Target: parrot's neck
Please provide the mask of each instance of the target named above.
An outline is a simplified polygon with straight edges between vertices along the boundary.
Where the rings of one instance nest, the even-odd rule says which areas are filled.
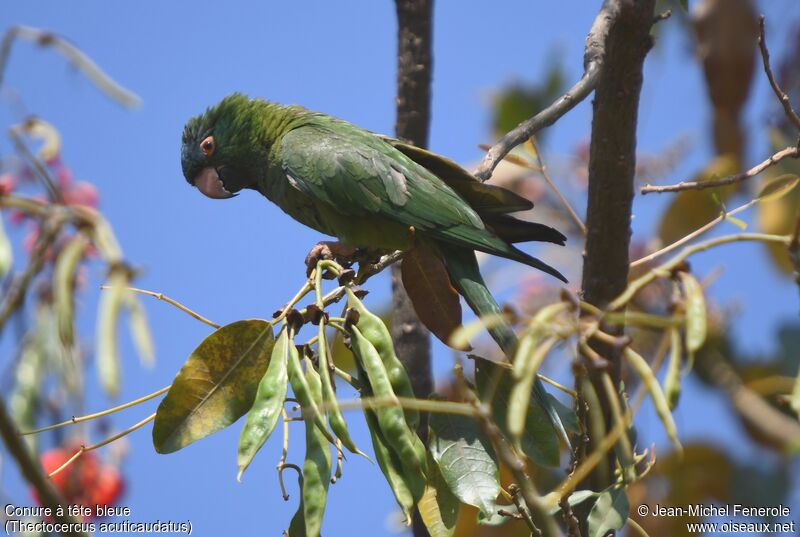
[[[264,136],[264,141],[270,148],[288,132],[302,123],[305,118],[314,114],[301,106],[294,105],[288,106],[265,100],[257,100],[257,107],[255,111],[259,125],[258,131]]]

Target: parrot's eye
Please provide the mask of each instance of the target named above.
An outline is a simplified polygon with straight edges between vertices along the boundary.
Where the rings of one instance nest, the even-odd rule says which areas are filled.
[[[201,151],[205,157],[209,157],[213,154],[216,148],[215,140],[214,140],[213,136],[208,136],[201,142],[200,147]]]

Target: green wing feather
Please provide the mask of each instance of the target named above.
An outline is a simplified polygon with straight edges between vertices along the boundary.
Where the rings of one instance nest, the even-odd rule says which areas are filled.
[[[312,198],[328,204],[344,215],[356,217],[374,215],[416,230],[429,238],[523,262],[565,281],[564,277],[552,267],[519,250],[497,235],[485,224],[482,217],[467,200],[436,175],[376,135],[347,123],[321,115],[317,123],[303,125],[284,135],[280,150],[281,164],[290,182]],[[494,221],[508,225],[510,216],[499,220],[503,198],[524,199],[504,189],[491,187],[508,194],[497,194],[494,213],[485,217],[490,224]],[[561,243],[565,238],[553,229],[553,233],[543,240]],[[477,186],[474,192],[492,192]],[[461,181],[482,184],[473,178]],[[512,210],[523,203],[510,204]]]

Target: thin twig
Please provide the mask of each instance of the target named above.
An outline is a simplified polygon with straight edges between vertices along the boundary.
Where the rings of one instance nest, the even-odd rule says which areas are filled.
[[[563,206],[570,215],[584,236],[587,235],[587,230],[585,224],[557,186],[551,178],[541,157],[540,150],[534,136],[530,140],[533,147],[538,166],[541,174],[544,179],[557,196]]]
[[[9,135],[13,142],[17,150],[32,166],[41,180],[47,191],[51,201],[60,203],[64,202],[61,190],[55,181],[47,168],[37,156],[33,154],[24,142],[20,134],[20,130],[24,130],[27,126],[29,122],[25,122],[9,129]]]
[[[768,79],[773,91],[780,102],[789,121],[794,124],[797,129],[800,130],[800,116],[796,113],[792,107],[788,96],[780,87],[775,79],[771,68],[769,51],[766,44],[765,35],[765,18],[762,14],[759,19],[759,31],[758,42],[763,62],[763,66]]]
[[[707,232],[718,224],[739,213],[751,207],[762,200],[755,198],[731,211],[724,211],[717,217],[678,240],[669,245],[630,263],[630,268],[634,268],[659,257],[664,254],[674,250],[680,246]]]
[[[541,536],[542,534],[541,530],[537,527],[531,517],[530,513],[524,504],[524,502],[520,494],[521,491],[519,486],[513,483],[508,487],[512,498],[512,500],[516,507],[520,516],[525,522],[530,530],[532,535]]]
[[[11,315],[21,306],[29,286],[37,274],[41,271],[45,261],[48,248],[53,244],[64,223],[63,219],[55,217],[50,220],[46,220],[31,252],[29,264],[25,271],[12,285],[7,292],[5,300],[0,307],[0,331],[1,333]]]
[[[87,447],[83,446],[68,460],[54,471],[49,474],[51,478],[62,471],[70,465],[82,455],[87,452],[94,450],[109,444],[131,433],[147,424],[155,419],[157,413],[154,413],[125,430],[110,437],[100,442]]]
[[[580,80],[562,96],[549,106],[531,118],[521,123],[492,146],[475,172],[475,176],[482,181],[488,180],[499,162],[515,147],[523,143],[544,128],[552,124],[586,98],[595,88],[602,74],[606,50],[605,43],[611,22],[616,16],[620,8],[618,0],[606,0],[594,21],[585,43],[584,62],[584,72]]]
[[[606,311],[612,312],[619,309],[629,302],[642,288],[660,276],[668,275],[676,267],[687,258],[692,255],[723,244],[745,241],[774,242],[789,245],[791,237],[787,235],[774,235],[758,233],[740,233],[716,238],[687,247],[680,253],[667,262],[657,267],[630,283],[624,291],[607,306]]]
[[[31,435],[82,422],[102,417],[134,406],[154,398],[168,391],[171,387],[171,384],[162,389],[129,402],[115,407],[98,412],[82,416],[73,416],[70,420],[66,420],[62,422],[30,431],[20,432],[21,436]]]
[[[777,152],[761,163],[742,173],[721,178],[703,181],[686,181],[671,185],[660,186],[647,184],[640,188],[640,192],[643,196],[649,193],[655,193],[676,192],[686,190],[700,190],[710,188],[714,188],[739,183],[754,177],[787,157],[796,158],[800,155],[800,146],[789,146]]]
[[[355,399],[338,401],[338,406],[343,410],[368,408],[373,409],[387,407],[400,407],[407,410],[413,409],[427,412],[476,417],[476,411],[473,405],[459,402],[421,399],[402,397],[361,397]]]
[[[116,101],[123,106],[130,107],[138,105],[141,101],[138,96],[120,85],[104,72],[84,53],[68,41],[54,33],[49,31],[31,27],[18,25],[12,27],[6,32],[0,45],[0,88],[4,79],[5,69],[13,43],[17,39],[23,39],[34,43],[40,46],[50,46],[63,55],[71,64],[82,72],[93,84],[110,98]]]
[[[473,173],[479,180],[484,181],[489,179],[499,162],[515,147],[523,143],[544,128],[552,124],[582,101],[594,90],[601,73],[602,60],[599,58],[589,64],[581,79],[563,95],[549,106],[531,118],[521,123],[492,146],[477,169]]]
[[[196,319],[216,329],[220,329],[220,325],[195,312],[177,301],[159,292],[155,292],[138,288],[128,287],[127,289],[133,292],[142,294],[153,297],[159,300],[164,301],[172,305]],[[106,290],[111,287],[107,285],[101,285],[101,289]]]

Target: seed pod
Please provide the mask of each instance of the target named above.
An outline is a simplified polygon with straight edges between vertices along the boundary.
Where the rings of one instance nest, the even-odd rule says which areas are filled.
[[[321,432],[326,437],[330,443],[335,444],[335,439],[328,430],[324,416],[311,394],[311,389],[305,376],[300,362],[299,353],[294,344],[293,338],[291,335],[289,339],[288,362],[288,371],[289,381],[295,396],[299,403],[302,409],[304,417],[310,416]]]
[[[705,342],[707,331],[707,316],[706,307],[703,290],[700,284],[691,274],[684,272],[680,272],[679,275],[682,282],[686,299],[686,347],[688,352],[692,354],[701,348]]]
[[[89,241],[83,233],[77,233],[62,249],[56,260],[53,276],[53,295],[54,309],[57,317],[58,331],[62,344],[67,348],[71,348],[74,342],[74,300],[73,293],[77,268],[89,243]]]
[[[679,329],[676,327],[669,328],[670,340],[670,354],[664,384],[664,391],[670,410],[673,410],[677,405],[681,390],[681,357],[682,347]]]
[[[284,326],[273,348],[267,369],[259,384],[253,406],[249,412],[239,440],[237,465],[239,470],[236,480],[241,480],[242,474],[252,461],[254,457],[270,436],[278,422],[286,397],[288,386],[287,364],[289,349],[289,338],[288,331]]]
[[[512,373],[515,379],[519,379],[530,376],[531,360],[535,354],[534,351],[539,345],[540,340],[547,333],[548,325],[557,315],[569,307],[568,302],[558,302],[544,307],[540,309],[530,322],[521,339],[514,357]]]
[[[128,274],[125,270],[113,269],[108,278],[109,289],[101,295],[98,311],[96,334],[96,357],[99,379],[104,390],[111,398],[116,397],[119,391],[121,373],[117,333],[119,316],[126,295],[129,291],[125,288],[129,284]]]
[[[319,322],[318,345],[319,367],[324,405],[328,412],[328,420],[331,428],[335,435],[341,440],[342,444],[350,451],[368,458],[368,456],[359,450],[355,445],[349,434],[346,423],[338,404],[338,400],[334,389],[329,367],[328,358],[328,351],[325,326],[325,322]]]
[[[376,350],[387,373],[394,394],[400,397],[415,398],[410,378],[404,366],[395,353],[390,332],[380,318],[368,310],[350,288],[346,288],[348,299],[348,306],[354,309],[360,314],[356,325],[364,337]],[[419,424],[419,411],[415,409],[405,409],[405,418],[410,428],[415,431]]]
[[[403,471],[402,465],[396,455],[388,445],[380,429],[374,410],[365,408],[364,413],[371,436],[375,458],[394,495],[397,502],[406,517],[406,525],[411,525],[413,508],[424,490],[424,480],[416,473],[406,477]]]
[[[661,421],[666,433],[678,452],[682,453],[683,449],[678,438],[676,426],[671,412],[665,396],[651,368],[644,358],[629,347],[625,347],[624,354],[629,363],[639,376],[649,392],[656,411]]]
[[[306,537],[318,537],[320,533],[331,475],[332,463],[328,435],[322,433],[327,430],[316,426],[313,416],[305,418],[306,428],[306,455],[303,466],[302,503]],[[320,376],[306,357],[307,364],[305,379],[309,389],[308,395],[317,407],[323,402],[322,387]]]
[[[351,326],[350,330],[352,350],[356,358],[365,372],[373,394],[377,399],[388,400],[389,405],[374,409],[380,429],[388,444],[398,456],[408,475],[419,473],[426,474],[427,460],[425,447],[415,432],[409,428],[402,409],[390,383],[388,375],[383,363],[375,347],[364,337],[356,326]]]
[[[533,350],[529,354],[526,358],[525,376],[519,379],[513,386],[509,398],[507,419],[509,432],[517,441],[523,434],[528,410],[533,387],[540,364],[559,340],[551,336],[544,340]]]

